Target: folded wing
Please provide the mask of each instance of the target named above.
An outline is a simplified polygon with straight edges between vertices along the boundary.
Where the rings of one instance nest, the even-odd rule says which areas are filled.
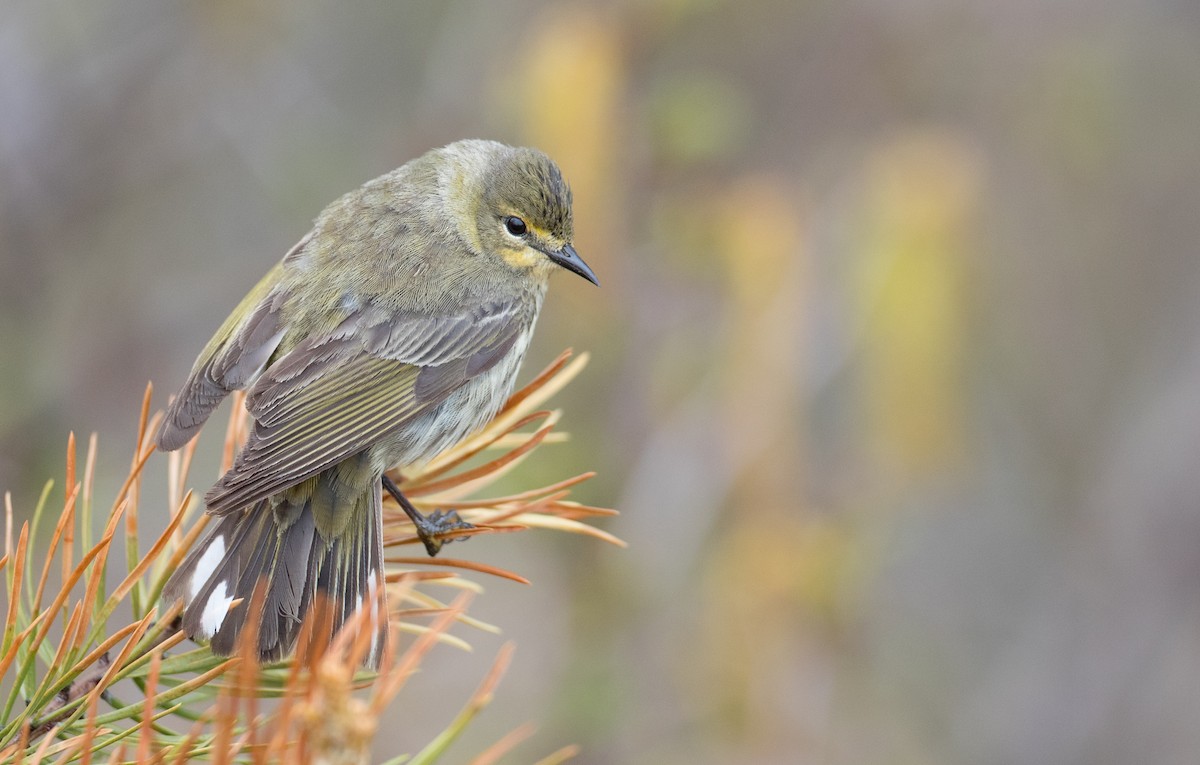
[[[251,436],[229,472],[207,493],[208,512],[220,514],[244,507],[317,474],[370,447],[420,413],[444,400],[449,394],[498,362],[512,347],[521,330],[532,320],[532,312],[517,302],[493,303],[461,314],[431,317],[413,314],[391,314],[369,306],[356,312],[330,334],[305,340],[265,370],[248,392],[247,406],[255,421]]]

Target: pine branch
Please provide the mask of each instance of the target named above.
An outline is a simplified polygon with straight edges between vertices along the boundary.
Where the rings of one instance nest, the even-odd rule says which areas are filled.
[[[245,629],[234,657],[216,657],[205,647],[193,647],[179,630],[178,605],[164,611],[158,599],[166,579],[200,535],[207,518],[187,485],[194,444],[167,456],[168,496],[153,505],[174,507],[166,529],[145,549],[139,536],[142,477],[154,450],[150,438],[162,414],[151,412],[151,387],[146,389],[130,471],[111,504],[101,535],[93,542],[95,435],[89,438],[82,481],[78,478],[75,435],[68,436],[63,504],[46,545],[38,545],[39,528],[48,527],[53,484],[48,482],[27,521],[14,530],[16,512],[10,495],[5,496],[4,590],[8,599],[0,658],[6,690],[0,692],[0,762],[84,762],[102,757],[121,762],[132,750],[139,762],[365,762],[381,715],[436,645],[469,646],[454,629],[498,630],[467,615],[468,604],[480,587],[465,575],[471,571],[527,583],[519,574],[467,560],[393,556],[387,560],[386,582],[391,630],[382,668],[374,674],[357,670],[370,631],[357,628],[358,611],[328,646],[312,639],[332,605],[318,601],[304,622],[296,656],[280,663],[258,665],[254,629]],[[586,356],[570,361],[566,351],[529,385],[516,393],[489,426],[430,463],[394,477],[420,506],[454,508],[482,534],[543,528],[587,534],[620,545],[617,539],[583,521],[613,512],[569,502],[570,488],[592,476],[590,472],[506,496],[480,499],[479,494],[542,446],[562,439],[553,429],[562,413],[537,409],[582,369]],[[513,648],[506,646],[489,676],[458,717],[415,756],[414,762],[434,762],[490,699]],[[393,551],[419,541],[406,515],[390,500],[384,507],[384,546]],[[227,465],[249,430],[245,408],[235,402],[223,445]],[[481,755],[479,762],[491,762],[533,730],[522,727]],[[447,604],[425,590],[430,583],[457,588],[459,596]],[[109,592],[110,554],[124,560],[119,583]],[[122,603],[132,610],[133,621],[114,628],[110,623]],[[132,687],[140,697],[128,704],[116,697]],[[268,709],[258,703],[267,697],[280,700]]]

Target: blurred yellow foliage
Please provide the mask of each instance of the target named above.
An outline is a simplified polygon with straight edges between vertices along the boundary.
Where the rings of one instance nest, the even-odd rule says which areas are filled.
[[[777,297],[780,290],[795,287],[794,281],[803,264],[802,233],[796,194],[783,180],[769,175],[756,174],[733,180],[717,203],[715,234],[717,252],[725,262],[730,280],[730,287],[738,311],[754,313],[763,308],[765,302]],[[792,335],[797,330],[795,325],[784,328]]]
[[[742,523],[723,536],[713,554],[704,582],[706,600],[699,611],[704,620],[699,662],[706,685],[707,713],[739,730],[742,741],[778,741],[797,736],[796,721],[785,711],[790,703],[779,695],[786,692],[787,684],[779,682],[780,674],[802,670],[796,663],[801,656],[815,657],[827,648],[829,635],[837,630],[839,617],[851,609],[858,571],[854,530],[833,518],[799,516],[785,508],[776,507],[756,514],[755,523]],[[816,730],[805,733],[816,738]]]
[[[862,315],[865,407],[868,415],[868,434],[881,461],[903,474],[920,474],[952,466],[964,446],[962,377],[965,351],[963,339],[967,317],[965,287],[970,224],[978,204],[979,162],[970,146],[955,135],[937,132],[915,132],[890,140],[879,148],[866,166],[865,234],[858,262],[857,303]]]
[[[729,307],[722,349],[714,348],[713,362],[721,365],[726,386],[724,429],[737,453],[735,460],[756,471],[774,474],[774,479],[756,475],[757,480],[767,480],[790,496],[798,496],[802,437],[801,388],[799,378],[804,346],[802,315],[806,256],[796,194],[784,181],[768,175],[751,175],[735,180],[715,199],[711,216],[713,249],[724,265]],[[763,452],[770,452],[770,459],[757,461]]]
[[[736,82],[723,75],[705,72],[672,79],[657,90],[652,105],[652,118],[659,149],[665,156],[681,164],[693,163],[726,156],[744,143],[749,130],[751,107],[745,94]]]
[[[568,175],[574,192],[577,242],[593,264],[606,258],[592,258],[612,237],[607,235],[619,172],[613,166],[622,131],[621,102],[625,79],[624,60],[618,26],[612,18],[597,9],[578,5],[563,5],[547,12],[533,27],[516,70],[518,90],[530,96],[520,100],[519,124],[525,140],[556,158]]]
[[[846,578],[852,567],[851,535],[835,520],[808,513],[806,465],[806,391],[802,380],[808,333],[804,319],[809,273],[809,256],[800,195],[789,181],[770,174],[750,173],[725,183],[707,206],[712,252],[722,266],[726,312],[722,335],[712,346],[712,363],[719,365],[724,389],[719,399],[721,438],[736,469],[729,516],[715,536],[702,587],[704,598],[701,655],[707,712],[738,729],[741,741],[764,741],[785,736],[795,725],[786,712],[785,684],[776,682],[777,673],[791,664],[801,645],[813,642],[813,627],[826,624],[845,603]]]

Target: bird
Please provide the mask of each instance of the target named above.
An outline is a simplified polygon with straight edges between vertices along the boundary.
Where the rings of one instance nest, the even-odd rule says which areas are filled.
[[[187,554],[163,588],[163,603],[184,602],[178,627],[220,656],[233,653],[247,624],[256,623],[258,661],[280,660],[293,651],[302,625],[320,598],[334,606],[320,636],[329,640],[351,616],[362,609],[371,639],[364,666],[378,667],[388,635],[382,544],[382,494],[387,490],[410,517],[430,557],[437,554],[446,532],[470,527],[454,513],[420,514],[387,476],[386,470],[427,461],[489,423],[511,393],[553,273],[566,269],[597,285],[597,276],[575,250],[571,190],[555,162],[539,150],[472,138],[434,149],[342,196],[319,213],[311,230],[254,286],[202,350],[180,390],[169,403],[154,439],[161,451],[177,450],[192,440],[224,397],[242,389],[251,420],[247,442],[203,500],[214,527]],[[262,581],[261,609],[249,614],[253,594]]]

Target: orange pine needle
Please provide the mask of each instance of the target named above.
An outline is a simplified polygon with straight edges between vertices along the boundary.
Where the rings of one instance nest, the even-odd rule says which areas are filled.
[[[420,487],[409,491],[415,496],[422,496],[466,483],[470,481],[490,475],[532,450],[541,443],[548,433],[552,430],[552,426],[547,425],[532,434],[529,440],[503,455],[485,464],[471,470],[465,471],[450,478],[423,484]]]
[[[60,515],[48,547],[35,595],[32,610],[40,610],[41,603],[54,555],[60,542],[64,538],[68,521],[73,520],[73,515],[68,509],[73,508],[76,497],[81,489],[80,485],[76,484],[67,497],[64,509]]]
[[[385,562],[404,565],[438,565],[475,571],[524,584],[530,584],[529,580],[513,572],[478,562],[459,559],[439,558],[435,559],[425,558],[388,558]]]
[[[26,560],[26,548],[28,540],[28,520],[22,524],[18,540],[16,553],[14,558],[18,563],[14,566],[12,587],[9,596],[9,607],[7,615],[6,624],[12,625],[16,623],[16,616],[21,590],[20,591]]]
[[[497,442],[501,439],[534,422],[548,418],[551,414],[546,411],[539,411],[528,415],[500,430],[488,438],[483,440],[469,448],[456,450],[462,453],[456,453],[453,458],[433,469],[426,469],[418,478],[405,483],[407,492],[414,492],[419,488],[428,493],[427,486],[431,479],[444,474],[459,466]]]
[[[64,508],[64,517],[63,521],[64,531],[62,542],[63,548],[60,556],[62,577],[65,581],[71,569],[75,536],[76,498],[79,492],[75,492]],[[66,474],[64,486],[69,487],[76,486],[76,443],[75,432],[69,433],[66,460]],[[83,491],[81,485],[79,491]]]
[[[155,714],[155,707],[157,687],[162,660],[162,650],[154,650],[144,692],[145,696],[137,754],[137,762],[141,763],[150,762],[152,744],[154,737],[152,725]]]
[[[577,756],[581,750],[578,745],[569,745],[538,761],[535,765],[558,765]]]
[[[556,376],[567,364],[573,353],[572,348],[567,348],[532,380],[526,385],[511,396],[499,412],[498,417],[514,409],[522,402]]]
[[[493,765],[518,745],[533,735],[536,731],[536,727],[532,722],[528,722],[511,731],[478,755],[471,761],[470,765]]]

